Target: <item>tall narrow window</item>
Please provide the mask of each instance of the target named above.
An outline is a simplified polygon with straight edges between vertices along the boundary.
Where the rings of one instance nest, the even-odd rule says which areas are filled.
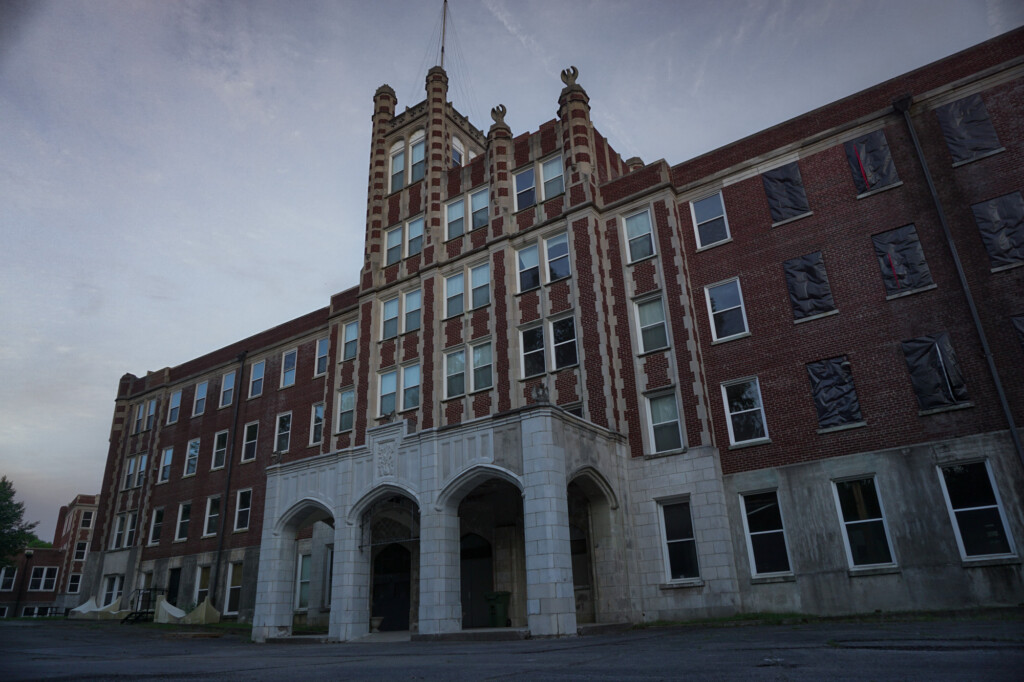
[[[551,322],[552,342],[554,357],[554,366],[556,370],[576,365],[578,361],[576,340],[575,323],[573,316]]]
[[[153,428],[155,420],[156,406],[157,403],[155,399],[150,399],[147,404],[147,409],[145,425],[146,430],[149,430]]]
[[[261,360],[252,364],[250,372],[249,397],[253,398],[261,395],[263,391],[263,387],[265,368],[265,361]]]
[[[942,331],[941,333],[920,337],[902,342],[902,347],[913,387],[921,410],[931,410],[965,403],[969,400],[963,376],[948,334]]]
[[[492,387],[492,356],[490,343],[485,343],[472,347],[472,391],[478,391]]]
[[[404,187],[405,168],[405,160],[404,141],[399,141],[393,145],[390,158],[391,166],[391,177],[390,188],[391,192],[398,191]]]
[[[540,286],[538,246],[534,245],[521,249],[517,253],[517,263],[519,278],[519,291],[523,292]]]
[[[207,600],[209,594],[210,566],[197,566],[196,590],[194,600],[196,604],[200,604]]]
[[[249,526],[251,506],[252,502],[252,493],[251,489],[237,491],[236,496],[236,508],[234,522],[234,530],[237,531],[247,530]]]
[[[88,543],[86,542],[77,542],[76,545],[74,554],[73,561],[78,562],[84,561],[87,555]]]
[[[159,544],[161,536],[164,514],[164,508],[161,507],[154,510],[152,518],[148,541],[148,544],[153,545]]]
[[[243,580],[243,562],[234,562],[229,565],[227,580],[227,596],[224,614],[237,614],[239,609],[240,599]]]
[[[551,282],[571,276],[571,269],[569,255],[567,232],[545,239],[545,249],[548,267],[548,281]]]
[[[104,593],[102,606],[107,606],[111,604],[122,597],[123,579],[123,575],[111,575],[105,577],[104,584]]]
[[[403,410],[408,410],[419,406],[420,386],[420,369],[419,365],[413,365],[403,368],[402,373],[403,387],[402,406]]]
[[[135,418],[132,433],[138,435],[142,430],[145,406],[143,402],[135,406]]]
[[[785,261],[783,265],[794,320],[801,320],[825,314],[836,308],[823,260],[821,251]]]
[[[753,575],[759,576],[791,572],[782,518],[776,491],[746,494],[742,497],[744,508],[744,522]]]
[[[464,152],[462,143],[457,137],[453,137],[452,140],[451,156],[452,168],[462,167]]]
[[[678,581],[699,578],[699,568],[689,502],[661,503],[663,535],[665,540],[664,555],[669,581]]]
[[[4,567],[0,568],[0,591],[13,591],[14,585],[14,580],[16,576],[17,570],[14,566]]]
[[[295,383],[297,359],[297,350],[293,349],[284,353],[282,357],[281,382],[280,385],[282,388],[291,386]]]
[[[118,514],[115,520],[114,531],[111,540],[111,550],[115,550],[120,548],[123,546],[126,521],[126,514]]]
[[[310,441],[310,445],[321,444],[323,437],[324,403],[314,404],[311,410]]]
[[[291,418],[291,412],[283,414],[277,416],[275,447],[276,452],[281,453],[288,451],[290,444]]]
[[[650,256],[654,254],[654,245],[652,233],[652,225],[649,211],[645,210],[625,218],[626,236],[628,241],[629,259],[631,263]]]
[[[410,257],[420,253],[422,249],[424,219],[421,217],[409,221],[407,224],[406,237],[406,257]]]
[[[471,229],[475,230],[487,226],[489,219],[488,214],[489,206],[488,189],[483,189],[472,194],[470,198],[472,217],[471,216],[472,225]]]
[[[881,504],[873,477],[859,479],[835,482],[835,491],[837,503],[844,524],[847,555],[851,567],[894,564],[890,546],[887,529]]]
[[[316,348],[315,371],[314,376],[321,376],[327,373],[329,354],[329,338],[324,337],[316,341]]]
[[[138,464],[136,476],[134,483],[134,487],[141,487],[145,481],[145,475],[148,459],[148,455],[144,453],[138,456]]]
[[[166,482],[170,480],[171,471],[173,456],[173,447],[168,447],[163,450],[158,478],[158,483]]]
[[[228,435],[228,431],[224,430],[215,434],[214,439],[213,451],[211,469],[219,469],[224,467],[226,459]]]
[[[972,210],[983,242],[989,257],[991,266],[995,268],[1010,266],[1024,262],[1024,199],[1019,191],[973,205]]]
[[[241,457],[241,461],[245,462],[254,460],[256,458],[259,427],[259,421],[246,423],[243,433],[243,445]]]
[[[967,162],[990,155],[1003,149],[988,114],[980,94],[975,94],[935,109],[947,145],[955,165],[960,165]]]
[[[532,206],[536,204],[535,175],[533,166],[519,173],[514,176],[515,189],[516,195],[515,199],[516,212]]]
[[[399,300],[396,296],[396,298],[383,302],[382,313],[382,340],[392,338],[398,335],[399,315]]]
[[[358,348],[358,322],[355,321],[344,324],[344,342],[342,360],[349,360],[356,357]]]
[[[219,521],[220,511],[220,497],[209,497],[207,503],[204,530],[204,536],[208,536],[216,534]]]
[[[80,528],[87,529],[92,527],[93,519],[94,512],[87,510],[82,512]]]
[[[940,478],[961,556],[966,559],[1013,554],[1014,550],[1006,530],[1006,521],[997,489],[993,486],[991,473],[986,461],[963,464],[957,464],[940,467]]]
[[[470,268],[471,290],[471,298],[473,310],[490,304],[490,275],[489,264],[485,263],[476,267]]]
[[[932,286],[934,284],[915,228],[913,224],[872,236],[876,256],[881,270],[886,293],[890,296]]]
[[[846,143],[844,146],[852,176],[859,195],[898,183],[899,179],[883,130],[878,130]]]
[[[122,490],[126,490],[133,487],[135,478],[135,467],[136,461],[135,457],[130,457],[125,460],[125,476]]]
[[[178,390],[171,394],[171,397],[168,411],[167,424],[172,424],[178,421],[180,413],[182,390]]]
[[[187,444],[185,467],[183,476],[190,476],[195,474],[197,469],[200,447],[200,439],[193,439]]]
[[[644,301],[636,304],[637,319],[641,338],[641,352],[645,353],[668,347],[668,338],[663,303],[661,297]]]
[[[385,265],[390,265],[399,262],[402,257],[403,233],[403,228],[399,226],[386,232],[385,238],[386,240]]]
[[[651,437],[655,452],[665,452],[680,449],[682,445],[681,431],[677,404],[675,393],[647,398],[651,424]]]
[[[748,331],[739,279],[737,278],[717,285],[705,287],[706,300],[710,316],[712,320],[712,333],[714,341],[719,341],[746,335]]]
[[[78,573],[73,573],[69,576],[69,580],[67,590],[68,594],[75,594],[79,593],[80,589],[81,581],[82,574]]]
[[[691,206],[695,228],[698,248],[705,248],[726,241],[731,238],[721,193],[720,192],[703,199],[691,202]]]
[[[422,179],[425,173],[425,135],[422,130],[413,136],[410,144],[411,164],[410,182],[414,183]]]
[[[308,609],[309,603],[310,570],[311,568],[311,555],[307,554],[303,554],[298,557],[297,566],[296,587],[295,608],[298,610],[304,610]]]
[[[449,277],[445,278],[446,316],[449,318],[463,313],[464,309],[464,275],[460,273]]]
[[[446,222],[447,228],[446,235],[446,239],[450,240],[460,236],[464,233],[464,200],[460,198],[446,206]]]
[[[546,369],[543,327],[539,326],[521,331],[521,340],[524,378],[545,373]]]
[[[810,209],[805,192],[798,164],[796,161],[766,172],[762,176],[763,185],[769,206],[773,223],[781,223],[809,213]]]
[[[396,411],[397,382],[397,374],[394,370],[380,375],[380,395],[379,416],[383,417],[391,414]]]
[[[563,168],[561,155],[544,162],[541,166],[543,182],[543,200],[548,199],[564,192]]]
[[[819,427],[823,429],[858,423],[862,421],[859,403],[854,386],[849,362],[845,355],[835,358],[809,363],[807,367],[813,399],[817,413]]]
[[[205,411],[205,407],[208,385],[207,380],[196,384],[193,409],[193,416],[201,415]]]
[[[411,332],[419,329],[421,322],[421,304],[422,298],[421,289],[405,293],[404,296],[404,332]]]
[[[728,433],[732,445],[755,442],[768,437],[758,378],[750,378],[722,384],[723,401],[726,409]]]
[[[182,503],[179,507],[175,536],[175,540],[183,540],[187,539],[189,530],[191,510],[191,503]]]
[[[445,372],[446,376],[445,393],[445,398],[451,398],[465,394],[465,350],[459,350],[445,354]]]
[[[339,396],[339,401],[338,432],[342,432],[352,430],[354,423],[355,395],[355,391],[351,389],[340,391]]]
[[[221,389],[220,394],[219,407],[229,406],[233,401],[235,378],[235,371],[231,371],[223,375],[221,381]]]

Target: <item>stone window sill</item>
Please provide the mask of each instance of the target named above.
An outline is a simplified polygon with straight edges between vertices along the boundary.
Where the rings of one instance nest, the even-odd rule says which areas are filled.
[[[996,273],[1015,269],[1020,267],[1024,267],[1024,261],[1013,263],[992,267],[990,270],[991,273]]]
[[[932,290],[937,288],[937,284],[932,284],[906,291],[899,292],[894,294],[889,294],[886,296],[886,300],[892,300]]]
[[[918,413],[919,416],[927,416],[941,413],[966,409],[974,407],[974,403],[971,401],[924,410],[920,410]]]
[[[742,333],[730,336],[725,338],[719,339],[712,341],[712,345],[716,345],[729,342],[740,339],[748,337],[752,335],[751,331],[747,331]]]
[[[698,578],[682,581],[659,584],[659,589],[664,590],[671,590],[693,588],[702,588],[704,585],[704,581]]]
[[[784,575],[774,575],[755,577],[751,577],[751,585],[784,583],[791,582],[796,582],[796,577],[792,574],[786,574]]]
[[[817,429],[817,434],[826,434],[864,427],[868,426],[866,421],[855,422],[831,427]]]
[[[773,228],[779,227],[802,219],[813,215],[813,211],[807,211],[807,212],[776,222],[772,223],[771,226]]]
[[[856,196],[856,199],[863,199],[904,185],[902,181],[897,181],[897,182],[878,188],[867,191]]]
[[[768,437],[755,440],[742,442],[743,443],[733,444],[729,446],[729,450],[734,450],[757,446],[771,443],[771,441]]]
[[[699,246],[696,250],[697,253],[709,250],[717,247],[723,245],[730,243],[734,240],[733,239],[730,233],[730,236],[725,239],[718,241],[708,245],[703,246]]]
[[[820,313],[797,319],[794,319],[794,324],[800,324],[823,318],[839,314],[839,309],[834,309],[832,310]]]
[[[679,448],[653,453],[645,453],[643,456],[645,460],[656,459],[676,455],[685,454],[687,450],[686,446],[681,448]]]
[[[969,159],[958,161],[953,163],[952,167],[957,168],[988,157],[1005,152],[1005,147],[999,147],[999,148],[977,155]]]
[[[1020,558],[1015,556],[1007,556],[998,558],[981,558],[975,559],[969,558],[962,560],[962,568],[978,568],[1011,565],[1019,565],[1022,563]]]
[[[892,566],[868,567],[860,568],[856,567],[848,569],[848,577],[854,577],[873,576],[895,574],[901,574],[902,570],[897,566]]]

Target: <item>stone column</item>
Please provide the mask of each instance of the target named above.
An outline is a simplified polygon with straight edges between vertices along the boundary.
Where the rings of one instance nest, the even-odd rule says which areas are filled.
[[[548,407],[533,410],[522,422],[524,505],[524,530],[526,551],[527,619],[532,636],[564,636],[578,634],[573,586],[564,451],[553,430],[556,426]]]
[[[420,511],[420,584],[419,633],[425,635],[459,631],[462,627],[460,580],[460,557],[459,522],[456,505],[451,505],[439,511],[433,505],[424,505]]]
[[[252,639],[257,642],[264,642],[269,638],[290,636],[294,609],[294,594],[296,571],[295,538],[294,531],[283,531],[277,534],[272,531],[272,518],[267,518],[268,522],[265,526],[261,542],[255,611],[253,619]]]
[[[368,634],[370,613],[370,548],[360,551],[361,531],[358,523],[350,524],[339,517],[335,523],[335,548],[332,581],[332,598],[329,631],[329,638],[338,641],[348,641]]]

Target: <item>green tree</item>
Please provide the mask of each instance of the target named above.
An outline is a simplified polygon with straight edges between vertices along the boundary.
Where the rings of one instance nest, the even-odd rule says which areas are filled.
[[[15,501],[15,490],[12,482],[4,475],[0,480],[0,565],[6,566],[10,565],[16,554],[25,547],[36,537],[33,531],[38,522],[28,523],[24,522],[24,503]]]

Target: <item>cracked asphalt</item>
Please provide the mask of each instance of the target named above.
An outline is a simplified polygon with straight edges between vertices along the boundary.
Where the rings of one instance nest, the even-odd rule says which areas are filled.
[[[678,626],[641,629],[613,635],[500,642],[382,642],[254,644],[237,632],[198,637],[145,626],[59,621],[0,621],[0,680],[144,679],[183,680],[213,677],[226,680],[381,680],[657,680],[661,679],[734,680],[1022,680],[1024,667],[1024,608],[987,616],[897,621],[822,621],[790,625]]]

